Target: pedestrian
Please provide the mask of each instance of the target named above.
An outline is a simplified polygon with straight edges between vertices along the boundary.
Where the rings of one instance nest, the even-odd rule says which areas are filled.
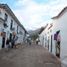
[[[16,49],[16,43],[14,43],[18,40],[18,36],[14,35],[11,42],[12,44],[12,48],[15,47]]]
[[[29,45],[31,45],[31,41],[29,39]]]
[[[9,48],[9,43],[10,41],[7,37],[6,44],[6,49],[8,52]]]

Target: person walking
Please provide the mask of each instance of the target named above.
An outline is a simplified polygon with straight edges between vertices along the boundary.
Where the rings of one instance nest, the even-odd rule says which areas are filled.
[[[12,47],[12,48],[15,47],[16,49],[16,44],[15,44],[18,39],[18,36],[14,35],[11,41]]]

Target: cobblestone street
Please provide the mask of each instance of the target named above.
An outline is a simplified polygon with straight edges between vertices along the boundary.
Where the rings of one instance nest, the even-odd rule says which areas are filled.
[[[47,50],[41,46],[35,45],[27,45],[29,46],[25,45],[21,45],[23,46],[16,49],[10,49],[7,53],[6,51],[2,49],[1,51],[0,49],[0,66],[3,67],[62,67],[60,65],[60,61],[53,55],[48,52],[48,50]]]

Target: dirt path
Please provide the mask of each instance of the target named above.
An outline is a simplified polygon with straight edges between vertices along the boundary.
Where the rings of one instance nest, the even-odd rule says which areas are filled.
[[[8,52],[2,52],[4,51],[1,52],[0,50],[0,66],[3,67],[60,67],[60,63],[56,57],[55,57],[47,51],[47,50],[40,46],[34,45],[30,45],[32,46],[25,46],[18,49],[12,49]]]

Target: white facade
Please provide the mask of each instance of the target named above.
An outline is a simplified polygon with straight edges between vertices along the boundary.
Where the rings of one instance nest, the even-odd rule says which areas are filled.
[[[41,33],[39,38],[40,40],[41,45],[42,45],[48,49],[50,52],[51,50],[51,39],[50,41],[51,37],[52,29],[52,24],[53,23],[47,25],[47,26],[42,33]],[[50,29],[49,30],[49,28],[50,28]]]
[[[25,35],[25,32],[19,25],[18,30],[19,28],[18,32],[17,36],[18,34],[18,37],[17,43],[23,43]]]
[[[0,19],[0,36],[2,31],[3,27],[3,21],[4,20]],[[0,48],[1,50],[2,42],[2,37],[1,35],[0,37]]]
[[[52,24],[53,23],[53,26],[48,30],[49,25],[42,33],[42,34],[40,35],[41,43],[43,41],[41,36],[47,37],[47,40],[49,35],[49,51],[52,52],[53,54],[56,55],[56,41],[54,40],[54,35],[55,35],[55,33],[60,30],[60,36],[61,36],[61,43],[60,43],[60,59],[62,61],[62,63],[66,64],[67,65],[67,7],[62,10],[61,13],[57,16],[53,18]],[[52,35],[52,46],[51,46],[51,35]],[[44,38],[44,42],[45,42],[45,38]],[[47,34],[45,35],[45,33]],[[44,44],[45,45],[45,43]],[[51,49],[51,48],[53,48]],[[50,31],[51,30],[51,31]],[[46,36],[47,35],[47,36]],[[47,42],[48,43],[48,42]],[[47,44],[48,45],[48,44]],[[66,67],[67,67],[67,66]]]
[[[20,23],[11,10],[6,4],[0,4],[0,33],[5,32],[6,32],[6,39],[8,37],[9,39],[10,35],[10,32],[13,36],[13,31],[15,35],[18,36],[18,39],[16,43],[22,43],[23,41],[23,37],[24,39],[26,32],[25,34],[26,31],[22,25]],[[0,49],[2,45],[2,36],[0,36]],[[5,22],[5,13],[7,16],[7,20]],[[7,25],[7,27],[4,27],[3,23],[6,23]],[[12,24],[12,30],[11,27],[11,22]]]
[[[61,35],[61,44],[60,44],[60,58],[62,62],[65,62],[67,64],[66,62],[67,62],[67,37],[66,36],[67,36],[67,7],[64,11],[59,17],[55,19],[53,19],[53,31],[52,34],[55,34],[57,30],[57,31],[60,30],[60,35]],[[55,44],[55,41],[53,41],[53,44]],[[54,51],[55,51],[55,50]],[[54,52],[55,53],[55,52]]]

